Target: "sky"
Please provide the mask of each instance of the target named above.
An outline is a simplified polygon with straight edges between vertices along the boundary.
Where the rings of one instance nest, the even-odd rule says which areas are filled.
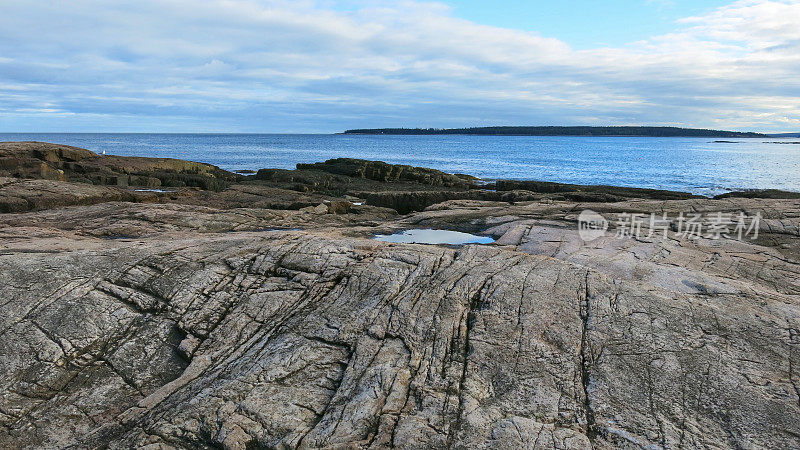
[[[0,132],[206,132],[323,133],[370,127],[455,127],[508,125],[649,125],[800,133],[800,0],[744,0],[735,2],[707,0],[508,1],[306,0],[73,0],[68,2],[0,0]]]

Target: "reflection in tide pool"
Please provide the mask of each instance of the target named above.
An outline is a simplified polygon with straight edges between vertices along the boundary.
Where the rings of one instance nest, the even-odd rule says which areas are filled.
[[[169,190],[150,188],[146,188],[148,189],[135,189],[135,192],[146,192],[165,193],[169,193],[176,192],[173,190]]]
[[[494,239],[490,237],[474,235],[457,231],[426,229],[413,229],[390,235],[376,235],[374,239],[385,242],[400,243],[435,244],[463,245],[466,244],[486,244],[493,243]]]

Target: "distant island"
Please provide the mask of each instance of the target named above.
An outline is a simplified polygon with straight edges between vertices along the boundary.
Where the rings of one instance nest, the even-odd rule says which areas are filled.
[[[653,137],[688,137],[761,138],[768,137],[768,135],[754,132],[742,132],[670,127],[611,126],[607,127],[597,126],[502,126],[498,127],[481,127],[446,129],[430,128],[388,128],[366,129],[353,129],[345,131],[344,134],[393,135],[477,135],[500,136],[630,136]]]

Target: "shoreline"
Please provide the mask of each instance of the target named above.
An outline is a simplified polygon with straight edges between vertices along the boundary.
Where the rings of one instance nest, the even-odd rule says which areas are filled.
[[[383,155],[390,163],[435,168],[449,173],[464,172],[491,180],[501,179],[556,182],[580,185],[624,186],[687,192],[710,197],[736,191],[757,189],[800,190],[800,176],[789,168],[798,163],[794,145],[769,145],[758,139],[741,139],[735,144],[716,144],[705,138],[686,138],[675,141],[655,138],[641,138],[531,137],[495,138],[425,137],[416,138],[394,137],[376,138],[370,137],[271,135],[169,135],[86,135],[0,135],[0,139],[57,142],[115,155],[163,157],[206,162],[230,171],[270,168],[294,169],[297,165],[288,162],[313,163],[336,157],[375,159]],[[782,162],[789,164],[772,176],[769,168]],[[750,164],[745,161],[750,156],[761,158],[758,163]],[[722,166],[712,162],[717,157],[725,158]],[[463,163],[454,161],[460,155],[466,155]],[[225,152],[216,152],[217,146],[225,146]],[[790,137],[783,142],[797,142]]]
[[[299,163],[295,169],[264,169],[230,172],[209,164],[172,158],[157,158],[109,155],[100,155],[81,148],[38,142],[0,142],[0,175],[14,179],[47,180],[67,182],[89,190],[112,190],[107,193],[112,199],[126,198],[135,199],[143,193],[157,193],[158,188],[195,189],[206,192],[222,192],[231,186],[246,185],[275,189],[284,203],[302,194],[333,199],[349,196],[364,199],[366,204],[392,208],[403,214],[421,210],[443,200],[467,199],[501,201],[526,201],[544,198],[569,199],[586,202],[605,202],[639,198],[668,200],[685,199],[767,198],[778,199],[800,198],[800,192],[766,189],[730,191],[713,197],[672,190],[619,185],[595,184],[576,184],[524,179],[482,179],[466,174],[451,174],[432,169],[374,161],[341,158],[310,164]],[[24,210],[30,201],[26,200],[18,205],[0,205],[0,211]],[[63,199],[51,201],[66,205],[73,201],[68,194]],[[30,192],[26,198],[35,198],[35,192]]]

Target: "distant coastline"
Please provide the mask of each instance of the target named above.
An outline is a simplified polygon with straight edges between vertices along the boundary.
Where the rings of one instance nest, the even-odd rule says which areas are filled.
[[[346,130],[343,134],[388,135],[475,135],[498,136],[573,136],[656,137],[698,137],[721,138],[760,138],[771,137],[766,134],[751,132],[743,132],[671,127],[649,127],[627,126],[594,127],[584,126],[502,126],[500,127],[481,127],[446,129],[430,128],[391,128],[357,129]]]

